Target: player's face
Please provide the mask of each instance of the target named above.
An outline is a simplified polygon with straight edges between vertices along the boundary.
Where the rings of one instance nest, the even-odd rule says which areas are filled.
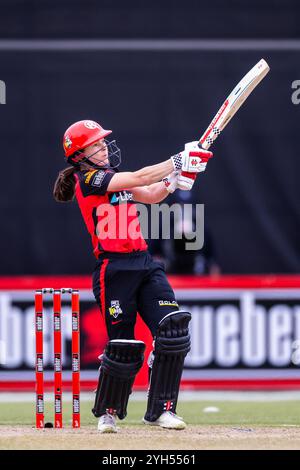
[[[83,152],[88,159],[90,161],[100,166],[109,164],[108,157],[108,149],[104,139],[102,139],[87,147]],[[93,155],[91,156],[89,157],[89,155]]]

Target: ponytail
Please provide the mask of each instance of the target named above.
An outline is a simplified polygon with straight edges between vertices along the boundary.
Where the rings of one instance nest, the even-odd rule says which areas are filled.
[[[75,181],[74,174],[77,168],[73,167],[67,167],[59,172],[58,176],[55,182],[53,193],[54,199],[58,202],[68,202],[73,200],[75,195]]]

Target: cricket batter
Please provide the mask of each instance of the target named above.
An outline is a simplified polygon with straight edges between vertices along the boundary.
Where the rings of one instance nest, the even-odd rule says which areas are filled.
[[[91,120],[84,120],[72,124],[64,133],[63,144],[66,160],[71,166],[60,171],[54,187],[54,198],[60,202],[71,201],[76,198],[91,238],[97,263],[93,275],[93,291],[106,325],[109,340],[101,359],[99,381],[92,413],[99,418],[98,430],[103,433],[117,432],[116,417],[123,420],[127,413],[127,404],[135,378],[143,363],[145,344],[134,339],[134,329],[137,311],[153,335],[153,350],[148,361],[150,378],[147,407],[143,422],[148,425],[171,429],[184,429],[187,425],[176,413],[176,409],[184,359],[190,348],[189,322],[192,316],[189,312],[180,310],[162,264],[153,260],[147,249],[147,245],[141,233],[135,202],[150,204],[160,202],[176,189],[191,190],[198,172],[205,170],[208,159],[212,157],[212,153],[198,147],[198,142],[187,143],[183,151],[163,162],[131,172],[118,172],[122,154],[114,141],[106,140],[112,131],[103,129],[101,125]]]

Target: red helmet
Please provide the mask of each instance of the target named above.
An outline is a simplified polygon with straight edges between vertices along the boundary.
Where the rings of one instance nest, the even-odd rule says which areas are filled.
[[[83,120],[75,123],[70,126],[66,131],[64,135],[63,141],[63,145],[65,153],[66,158],[70,157],[75,152],[85,148],[99,140],[104,138],[113,132],[112,131],[103,129],[100,124],[94,121],[90,120]]]

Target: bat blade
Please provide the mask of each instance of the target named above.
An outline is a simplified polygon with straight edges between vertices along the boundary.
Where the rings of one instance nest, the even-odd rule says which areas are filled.
[[[247,98],[269,71],[270,67],[264,59],[261,59],[241,80],[232,91],[226,99],[203,134],[199,141],[203,149],[208,149],[220,134]]]

